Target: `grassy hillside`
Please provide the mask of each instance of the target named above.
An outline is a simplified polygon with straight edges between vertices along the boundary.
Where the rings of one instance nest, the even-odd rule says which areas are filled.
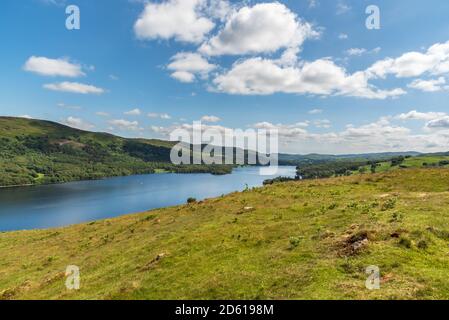
[[[174,143],[161,140],[127,139],[103,133],[94,133],[75,129],[53,122],[20,118],[0,117],[0,186],[37,184],[63,182],[75,180],[96,179],[104,177],[149,173],[165,170],[179,172],[209,172],[219,174],[231,172],[230,166],[175,166],[170,163],[170,151]]]
[[[319,180],[298,181],[272,185],[194,204],[164,209],[60,229],[6,233],[0,233],[0,297],[4,299],[67,299],[71,298],[88,299],[289,299],[449,299],[449,170],[438,168],[413,169]],[[81,270],[81,291],[66,291],[64,284],[64,272],[67,265],[78,265]],[[370,291],[365,288],[365,268],[371,265],[379,266],[382,278],[380,290]]]
[[[386,172],[399,169],[419,168],[434,167],[438,167],[449,168],[449,155],[444,155],[430,154],[428,155],[421,155],[413,157],[397,157],[392,160],[379,162],[375,169],[375,172]],[[363,166],[361,172],[367,172],[371,170],[371,165]]]
[[[449,154],[444,153],[438,154],[423,154],[414,156],[408,155],[391,156],[393,154],[380,154],[378,159],[374,153],[371,157],[349,158],[326,160],[308,163],[303,163],[298,165],[298,175],[305,179],[327,178],[341,176],[345,176],[372,173],[388,172],[400,169],[421,168],[445,168],[449,167]],[[384,158],[385,155],[390,155],[389,158]]]

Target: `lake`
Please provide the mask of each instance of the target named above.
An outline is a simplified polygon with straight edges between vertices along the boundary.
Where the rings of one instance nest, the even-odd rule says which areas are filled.
[[[209,174],[158,174],[118,177],[101,180],[73,182],[62,184],[0,189],[0,231],[6,231],[57,227],[119,216],[130,213],[140,212],[152,209],[183,204],[191,197],[201,200],[243,190],[247,187],[262,186],[264,180],[280,176],[295,177],[296,167],[280,167],[277,176],[270,176],[260,175],[258,167],[248,167],[236,168],[231,175],[216,176]]]

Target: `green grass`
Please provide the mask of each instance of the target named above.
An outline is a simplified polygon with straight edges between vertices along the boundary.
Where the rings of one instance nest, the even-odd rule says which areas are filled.
[[[416,156],[405,158],[404,162],[399,166],[392,166],[390,161],[386,161],[380,162],[376,168],[376,173],[383,173],[400,169],[418,168],[422,168],[428,166],[438,166],[447,168],[449,165],[445,165],[441,166],[439,165],[440,161],[449,161],[449,156],[424,155],[419,155],[421,156]],[[363,173],[370,173],[371,165],[361,166]],[[351,174],[360,174],[360,170],[354,170]]]
[[[298,181],[272,185],[193,204],[163,209],[59,229],[5,233],[0,233],[0,297],[7,299],[449,299],[449,190],[449,170],[437,168],[400,170],[371,175],[359,175],[321,180]],[[81,290],[68,292],[64,285],[64,272],[67,265],[78,265],[81,271]],[[379,266],[382,278],[380,290],[370,291],[365,288],[366,268],[371,265]]]

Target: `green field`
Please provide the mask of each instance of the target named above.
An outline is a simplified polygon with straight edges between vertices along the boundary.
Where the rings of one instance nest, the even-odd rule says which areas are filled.
[[[441,168],[403,170],[318,180],[296,181],[272,185],[197,203],[153,211],[59,229],[5,233],[0,233],[0,298],[5,299],[449,299],[449,170]],[[78,265],[81,271],[81,290],[69,291],[64,287],[66,265]],[[381,289],[372,291],[365,288],[366,268],[371,265],[379,266],[381,274]]]
[[[380,161],[376,169],[376,173],[381,173],[401,169],[417,168],[430,167],[442,167],[446,168],[449,167],[449,156],[445,155],[421,155],[419,156],[409,157],[405,158],[403,162],[399,165],[393,165],[391,161]],[[370,172],[370,166],[366,165],[361,167],[363,172]],[[356,174],[360,173],[360,170],[356,170],[351,173]]]

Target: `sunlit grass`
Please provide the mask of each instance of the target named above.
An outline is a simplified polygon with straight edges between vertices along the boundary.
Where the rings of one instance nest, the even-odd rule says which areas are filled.
[[[0,298],[9,299],[298,299],[449,299],[449,185],[449,169],[408,169],[376,174],[356,175],[349,177],[277,184],[188,205],[163,209],[59,229],[5,233],[0,233]],[[81,291],[68,291],[65,287],[64,271],[67,265],[78,265],[81,271]],[[381,290],[371,291],[365,288],[366,266],[377,265],[381,272]],[[358,240],[364,240],[359,250],[354,250],[352,246]],[[244,207],[254,207],[249,212]]]

